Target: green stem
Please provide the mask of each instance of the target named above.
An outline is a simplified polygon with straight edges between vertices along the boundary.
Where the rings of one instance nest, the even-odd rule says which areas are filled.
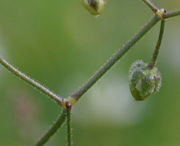
[[[143,1],[155,14],[157,12],[158,8],[149,0],[143,0]]]
[[[56,132],[62,125],[64,122],[65,121],[67,112],[66,109],[63,109],[63,110],[59,117],[58,118],[52,125],[48,130],[39,140],[34,146],[43,146]]]
[[[148,66],[151,70],[156,64],[158,55],[159,55],[160,48],[162,41],[164,32],[165,24],[165,20],[161,20],[161,22],[159,36],[155,49],[154,53],[153,54],[151,61]]]
[[[4,66],[5,68],[18,77],[26,82],[32,86],[36,88],[43,93],[47,95],[56,102],[60,105],[64,106],[62,105],[64,105],[64,101],[63,98],[57,95],[42,85],[29,77],[10,64],[5,60],[1,58],[0,59],[0,64]]]
[[[170,18],[180,15],[180,10],[174,10],[176,11],[166,12],[164,15],[164,19]]]
[[[67,146],[72,146],[72,139],[71,126],[71,110],[68,110],[67,108]]]
[[[154,16],[147,22],[149,23],[145,24],[143,28],[130,39],[127,43],[112,56],[97,72],[81,87],[70,95],[70,97],[75,99],[76,101],[91,87],[114,65],[133,45],[149,31],[160,19],[159,17],[155,16]]]

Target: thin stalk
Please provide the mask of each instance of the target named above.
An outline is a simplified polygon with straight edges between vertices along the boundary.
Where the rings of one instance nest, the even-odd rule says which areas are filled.
[[[151,61],[148,66],[148,67],[152,69],[156,64],[158,55],[159,55],[160,48],[162,41],[164,32],[165,24],[165,20],[161,20],[160,30],[158,40],[156,45],[155,50],[152,57]]]
[[[180,10],[174,10],[176,11],[166,12],[164,15],[164,19],[170,18],[180,15]]]
[[[72,146],[72,138],[71,125],[71,110],[68,110],[67,108],[67,146]]]
[[[64,102],[63,98],[57,95],[42,85],[26,75],[13,66],[5,60],[1,58],[0,59],[0,64],[4,66],[5,68],[18,77],[26,82],[32,86],[36,88],[43,93],[47,95],[56,102],[60,105],[63,105],[64,103]]]
[[[160,19],[160,18],[155,15],[149,20],[147,24],[144,25],[142,29],[131,38],[124,46],[120,49],[111,57],[110,58],[105,64],[101,67],[100,68],[85,84],[70,95],[70,97],[75,99],[76,101],[90,88],[112,67],[131,47],[136,44],[136,42],[146,34]]]
[[[66,109],[63,109],[63,110],[59,117],[58,118],[52,125],[48,130],[38,141],[34,146],[42,146],[53,136],[62,125],[64,122],[65,121],[67,112]]]
[[[143,0],[143,1],[155,14],[157,12],[158,8],[149,0]]]

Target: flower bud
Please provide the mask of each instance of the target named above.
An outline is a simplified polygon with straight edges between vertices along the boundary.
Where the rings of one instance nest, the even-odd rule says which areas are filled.
[[[83,3],[84,5],[92,15],[99,15],[103,9],[105,4],[105,1],[103,0],[83,0]]]
[[[132,64],[132,65],[129,72],[129,82],[130,90],[132,95],[135,99],[136,100],[143,100],[154,93],[158,92],[161,86],[161,76],[157,68],[155,67],[151,68],[153,69],[148,68],[148,65],[142,61],[137,61]]]

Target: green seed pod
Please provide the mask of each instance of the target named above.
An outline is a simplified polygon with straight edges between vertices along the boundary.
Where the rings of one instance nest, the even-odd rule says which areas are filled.
[[[84,5],[92,15],[99,15],[102,11],[104,7],[105,3],[105,1],[103,0],[83,0],[83,3]]]
[[[153,69],[148,68],[148,65],[142,61],[137,61],[133,63],[129,71],[129,82],[130,90],[132,95],[135,99],[136,100],[143,100],[154,93],[158,92],[161,86],[161,76],[157,68],[156,67],[152,68]]]

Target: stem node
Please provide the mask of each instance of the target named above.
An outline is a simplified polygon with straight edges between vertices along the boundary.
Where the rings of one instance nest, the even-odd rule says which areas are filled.
[[[166,14],[166,9],[162,8],[160,9],[158,9],[155,14],[162,20],[164,20],[165,12]]]

